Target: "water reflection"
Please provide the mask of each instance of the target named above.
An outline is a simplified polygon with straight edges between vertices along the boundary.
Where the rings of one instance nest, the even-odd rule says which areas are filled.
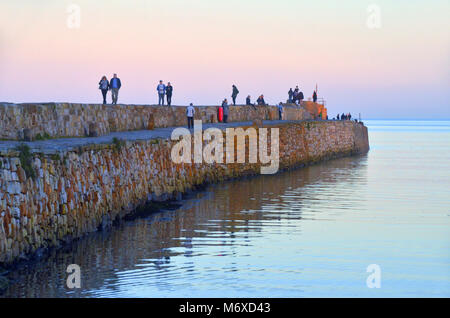
[[[289,248],[285,248],[287,260],[278,259],[277,252],[269,250],[273,244],[270,240],[281,240],[278,251],[292,244],[292,240],[302,232],[299,220],[321,218],[311,208],[318,200],[336,204],[336,200],[322,193],[319,189],[338,186],[346,188],[349,196],[357,195],[351,192],[353,182],[364,182],[367,157],[354,157],[335,160],[330,162],[272,176],[262,176],[210,186],[184,200],[180,209],[153,214],[145,218],[123,223],[109,232],[91,234],[64,251],[53,252],[49,259],[17,270],[11,276],[15,281],[3,296],[10,297],[70,297],[103,296],[160,297],[174,291],[179,295],[189,296],[189,289],[208,290],[208,285],[239,285],[238,290],[254,290],[251,281],[232,282],[227,279],[229,273],[244,277],[249,271],[263,273],[266,278],[274,279],[284,271],[287,281],[290,275],[301,273],[301,267],[290,266]],[[66,267],[70,264],[79,264],[82,271],[82,290],[70,290],[65,287]],[[269,265],[273,263],[286,263],[285,268]],[[347,208],[347,202],[340,202],[343,208]],[[297,254],[302,249],[298,245]],[[242,262],[246,257],[250,260]]]

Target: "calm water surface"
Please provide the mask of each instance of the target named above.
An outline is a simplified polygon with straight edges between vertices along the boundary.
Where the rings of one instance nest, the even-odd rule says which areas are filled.
[[[81,240],[68,250],[55,252],[46,260],[20,269],[9,275],[14,281],[4,295],[8,297],[317,297],[383,297],[450,296],[450,121],[367,121],[371,148],[369,155],[334,160],[299,170],[211,186],[183,201],[180,208],[124,223],[107,233],[95,233]],[[75,291],[65,288],[66,266],[73,263],[81,266],[82,289]],[[381,269],[381,289],[369,289],[366,284],[368,264],[378,264]]]

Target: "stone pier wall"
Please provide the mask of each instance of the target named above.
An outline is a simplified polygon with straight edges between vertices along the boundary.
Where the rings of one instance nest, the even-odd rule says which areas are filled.
[[[43,137],[49,138],[95,136],[107,135],[111,132],[139,130],[153,128],[180,126],[186,125],[186,107],[180,106],[123,105],[78,104],[68,103],[26,104],[14,104],[0,103],[0,139],[13,140],[34,140]],[[230,106],[229,122],[251,121],[257,118],[265,120],[278,119],[278,111],[276,106]],[[195,118],[201,120],[205,123],[217,122],[217,116],[218,106],[197,106]],[[284,120],[303,120],[312,118],[310,112],[303,107],[285,106]]]
[[[67,242],[103,227],[108,227],[114,220],[133,212],[136,208],[152,201],[160,201],[172,198],[179,198],[182,193],[200,184],[216,182],[234,177],[260,173],[260,164],[205,164],[176,164],[172,162],[170,154],[175,141],[164,139],[152,139],[132,142],[128,141],[123,144],[102,144],[92,145],[58,154],[47,155],[36,153],[27,156],[14,150],[0,155],[0,265],[7,265],[17,260],[24,259],[48,248],[58,246],[63,242]],[[348,121],[309,121],[306,122],[279,124],[280,169],[288,168],[341,156],[363,153],[369,150],[367,128],[361,124]]]

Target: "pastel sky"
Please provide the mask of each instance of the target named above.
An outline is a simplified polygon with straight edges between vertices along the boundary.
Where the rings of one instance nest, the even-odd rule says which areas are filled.
[[[306,97],[310,97],[317,82],[320,96],[326,99],[330,117],[343,112],[361,113],[362,118],[450,118],[450,21],[450,1],[446,0],[349,0],[345,1],[325,0],[306,1],[300,0],[104,0],[38,0],[0,0],[0,102],[69,102],[100,103],[102,99],[98,86],[101,75],[111,77],[114,72],[118,73],[123,85],[119,95],[119,103],[152,104],[157,103],[156,86],[159,80],[170,81],[174,87],[173,104],[182,105],[192,102],[197,105],[219,104],[223,98],[231,96],[231,84],[236,84],[240,91],[238,102],[243,103],[248,93],[254,98],[263,93],[269,103],[286,101],[288,88],[299,85]],[[69,10],[70,3],[80,7],[80,28],[67,27],[75,12]],[[377,17],[372,5],[380,9],[380,28],[368,28]]]

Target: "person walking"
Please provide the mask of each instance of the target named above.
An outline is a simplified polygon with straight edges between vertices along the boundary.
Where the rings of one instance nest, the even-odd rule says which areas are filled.
[[[280,120],[282,120],[282,115],[284,111],[283,106],[281,101],[278,105],[279,119]]]
[[[169,81],[168,84],[166,88],[166,92],[167,104],[169,106],[171,106],[171,101],[173,89],[173,87]]]
[[[191,104],[187,107],[186,112],[188,124],[188,129],[190,129],[194,127],[194,117],[195,111],[194,107],[192,103],[189,103]]]
[[[237,96],[239,93],[239,91],[235,85],[232,85],[232,95],[231,95],[233,102],[234,107],[236,104],[236,100]]]
[[[227,123],[227,121],[229,113],[229,107],[227,99],[225,98],[223,102],[222,101],[223,115],[223,122],[226,123]]]
[[[116,72],[115,74],[114,72],[113,77],[110,81],[110,86],[112,98],[112,104],[117,104],[118,96],[119,91],[121,87],[121,80],[118,78]]]
[[[293,95],[294,93],[291,87],[288,92],[288,103],[292,103],[293,101]]]
[[[157,90],[159,98],[158,103],[158,105],[164,105],[164,97],[166,90],[166,86],[164,85],[162,80],[160,80],[158,85],[157,86],[156,90]]]
[[[106,76],[103,76],[99,83],[99,89],[101,90],[103,97],[103,104],[106,105],[107,103],[106,99],[107,93],[110,87],[109,82]]]
[[[317,101],[317,94],[315,90],[314,89],[313,96],[313,102],[316,103]]]

